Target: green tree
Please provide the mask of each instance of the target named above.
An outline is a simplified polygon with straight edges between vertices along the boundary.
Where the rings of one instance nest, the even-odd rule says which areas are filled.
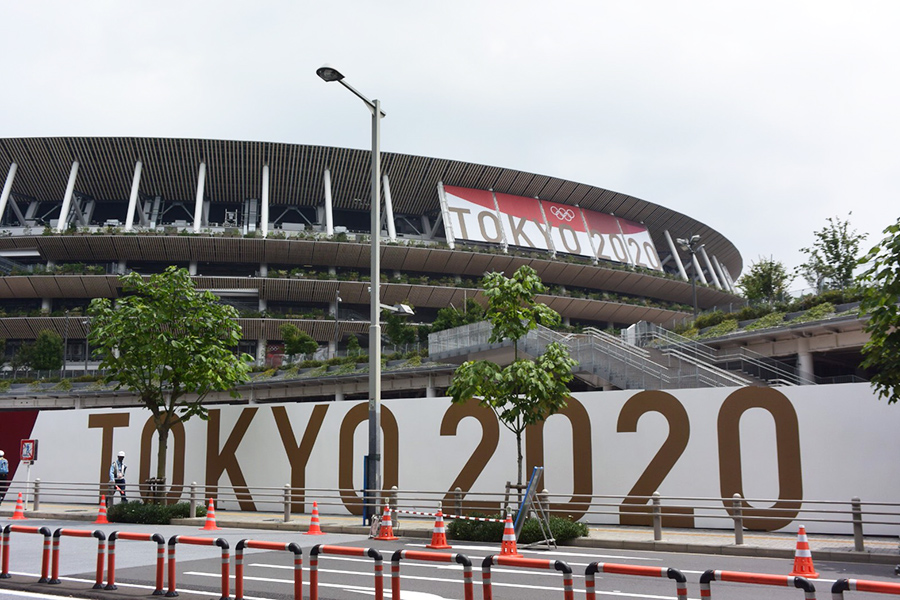
[[[438,310],[436,317],[431,326],[430,332],[436,332],[461,326],[467,324],[476,323],[485,320],[485,309],[472,298],[467,298],[465,304],[464,309],[460,310],[451,305]]]
[[[415,327],[408,324],[405,316],[398,313],[384,310],[382,315],[383,317],[383,331],[394,347],[407,346],[415,342],[418,336],[417,330]]]
[[[764,301],[771,305],[777,301],[784,300],[787,292],[787,287],[793,279],[784,266],[780,261],[776,261],[771,257],[767,259],[762,257],[757,261],[752,263],[748,272],[741,277],[738,286],[743,290],[744,294],[750,302],[759,301]]]
[[[869,265],[860,278],[865,285],[861,309],[869,317],[865,327],[870,336],[869,341],[864,345],[862,366],[873,370],[871,381],[880,398],[886,398],[889,403],[897,402],[900,397],[900,219],[884,230],[885,238],[867,253],[862,262]]]
[[[18,372],[18,371],[23,369],[27,372],[31,367],[34,343],[22,343],[16,350],[10,362],[10,365],[13,370],[15,376]]]
[[[490,361],[467,361],[455,371],[448,393],[453,403],[464,403],[474,398],[483,406],[493,409],[500,422],[516,435],[518,483],[523,481],[522,434],[527,426],[538,423],[565,407],[569,392],[566,385],[572,378],[572,368],[578,363],[569,357],[567,348],[555,342],[549,343],[543,354],[532,360],[519,357],[519,341],[538,325],[551,326],[559,323],[560,315],[542,303],[536,302],[536,295],[545,291],[544,285],[531,267],[521,266],[510,279],[499,273],[488,273],[483,280],[483,286],[488,299],[487,318],[492,323],[491,344],[509,339],[513,343],[514,361],[504,368]]]
[[[287,353],[290,362],[295,355],[308,355],[316,352],[319,346],[317,341],[308,334],[291,323],[283,323],[280,328],[285,346],[285,353]]]
[[[50,330],[45,329],[39,332],[35,341],[31,349],[30,361],[30,365],[33,369],[41,371],[46,370],[57,370],[61,369],[63,362],[63,340],[60,335]]]
[[[842,220],[838,217],[827,219],[828,224],[821,230],[814,232],[815,240],[812,246],[800,249],[809,257],[798,269],[799,274],[813,287],[819,292],[831,289],[845,289],[853,284],[854,280],[853,272],[858,265],[860,244],[867,236],[850,229],[849,216],[853,213],[848,213],[848,220]]]
[[[360,346],[359,341],[356,335],[349,335],[347,343],[347,350],[348,356],[352,356],[354,357],[359,356],[360,352]]]
[[[210,392],[230,390],[232,397],[239,397],[233,386],[247,380],[251,356],[237,356],[233,351],[242,337],[236,308],[218,303],[217,297],[209,291],[196,290],[187,270],[169,267],[162,273],[152,275],[146,280],[134,272],[120,277],[123,294],[114,302],[104,298],[92,300],[88,313],[93,319],[89,339],[92,348],[101,358],[100,366],[116,380],[117,388],[126,388],[139,395],[142,402],[152,413],[159,443],[157,459],[157,478],[165,478],[168,433],[175,423],[196,416],[205,420],[207,412],[202,402]]]

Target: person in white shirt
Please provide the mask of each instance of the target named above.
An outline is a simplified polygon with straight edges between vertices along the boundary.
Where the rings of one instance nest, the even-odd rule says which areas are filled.
[[[127,467],[124,462],[125,456],[124,451],[119,451],[116,461],[112,463],[109,472],[109,477],[112,490],[111,496],[114,496],[116,490],[120,493],[122,502],[128,502],[125,490],[125,483],[126,485],[125,475]]]

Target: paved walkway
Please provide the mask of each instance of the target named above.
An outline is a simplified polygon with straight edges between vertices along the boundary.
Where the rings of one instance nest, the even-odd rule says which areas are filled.
[[[743,545],[735,545],[733,530],[663,529],[661,541],[654,541],[652,528],[602,525],[590,527],[589,536],[572,541],[569,545],[587,547],[772,557],[777,558],[792,558],[796,549],[797,535],[790,533],[768,533],[745,532]],[[817,535],[809,535],[810,546],[815,560],[824,560],[894,564],[900,563],[900,548],[896,537],[867,536],[864,541],[865,549],[861,552],[855,551],[853,537],[849,535]],[[310,515],[292,515],[290,522],[284,523],[282,513],[227,511],[219,509],[216,522],[219,527],[308,531]],[[76,520],[92,522],[97,516],[97,507],[77,504],[68,505],[42,503],[39,511],[25,511],[28,519]],[[329,533],[368,534],[369,528],[363,525],[360,517],[320,515],[321,530]],[[431,538],[434,521],[428,518],[413,518],[402,515],[394,529],[396,535],[408,537]],[[178,520],[174,523],[203,525],[205,518]],[[5,508],[0,513],[0,518],[5,524],[13,512]]]

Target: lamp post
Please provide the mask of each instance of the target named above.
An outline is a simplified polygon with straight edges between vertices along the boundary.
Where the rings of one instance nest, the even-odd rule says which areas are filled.
[[[699,247],[700,235],[690,235],[689,239],[679,238],[676,241],[683,250],[690,253],[692,266],[691,280],[693,301],[693,316],[696,321],[698,314],[698,310],[696,288],[696,280],[698,264],[695,254]]]
[[[90,355],[89,342],[89,338],[91,326],[91,319],[86,319],[82,323],[86,325],[85,348],[85,356],[84,375],[87,376],[88,372],[88,360]]]
[[[316,74],[326,82],[338,82],[364,102],[372,114],[371,189],[370,211],[371,215],[371,289],[370,306],[369,361],[368,453],[366,460],[364,494],[364,519],[368,520],[373,514],[377,503],[375,496],[381,488],[381,416],[380,412],[381,392],[381,345],[380,308],[380,206],[381,197],[380,180],[380,120],[385,116],[379,100],[371,100],[344,81],[344,75],[332,66],[327,64],[317,69]]]

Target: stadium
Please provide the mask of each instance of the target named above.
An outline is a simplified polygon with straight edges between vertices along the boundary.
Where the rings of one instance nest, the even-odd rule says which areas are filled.
[[[320,342],[322,355],[342,351],[350,335],[368,336],[370,151],[264,142],[110,137],[53,137],[0,139],[0,167],[7,174],[0,199],[0,315],[0,337],[5,338],[7,358],[45,328],[65,338],[67,368],[88,367],[86,307],[93,297],[116,298],[120,273],[158,273],[170,264],[188,268],[199,288],[210,290],[240,310],[244,340],[241,348],[262,363],[279,354],[280,324],[291,322]],[[383,152],[382,303],[415,306],[414,323],[429,324],[441,307],[463,308],[469,298],[480,299],[479,283],[484,272],[511,272],[525,263],[535,269],[549,289],[540,299],[561,314],[565,326],[624,327],[641,321],[663,324],[688,317],[693,310],[740,303],[733,286],[744,265],[736,246],[720,233],[690,216],[626,194],[550,176],[444,159]],[[700,243],[685,251],[677,243],[698,235]]]

